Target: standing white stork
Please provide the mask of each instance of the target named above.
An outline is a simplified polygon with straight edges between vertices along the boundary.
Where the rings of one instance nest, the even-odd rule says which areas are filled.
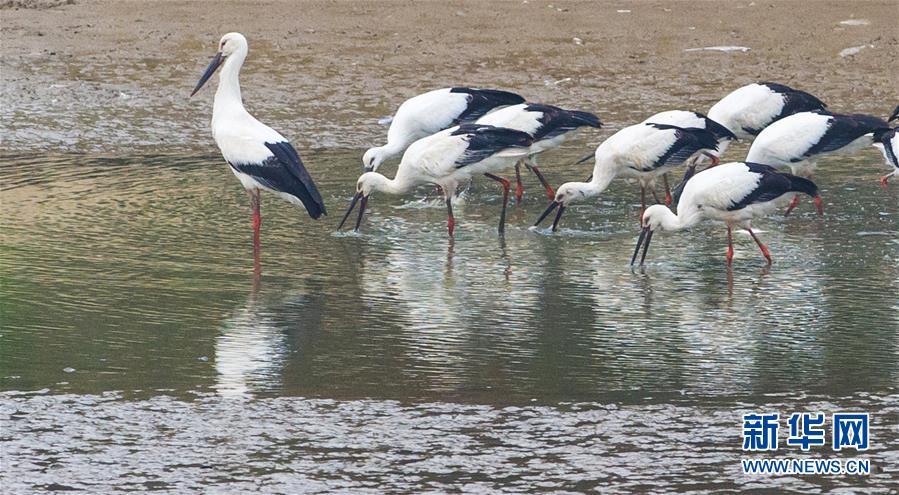
[[[243,106],[239,82],[239,72],[248,52],[248,45],[245,37],[239,33],[232,32],[223,36],[219,43],[219,49],[194,89],[191,96],[197,93],[218,68],[222,67],[219,84],[215,96],[211,125],[214,139],[226,161],[249,195],[253,211],[254,249],[258,253],[261,222],[260,203],[260,190],[267,190],[294,204],[302,204],[314,220],[326,213],[322,197],[296,151],[282,135],[259,121],[247,112]]]
[[[505,216],[511,182],[492,173],[510,167],[518,160],[528,155],[533,139],[526,133],[512,129],[476,124],[464,124],[417,140],[405,152],[394,179],[389,179],[377,172],[366,172],[357,179],[356,192],[338,228],[342,227],[358,201],[361,206],[354,230],[359,228],[365,212],[369,196],[376,190],[391,194],[403,194],[418,185],[429,184],[440,186],[444,194],[448,215],[447,229],[450,236],[454,233],[455,221],[452,208],[452,198],[459,184],[467,181],[477,174],[481,174],[500,183],[503,188],[503,205],[499,225],[499,233],[504,232]]]
[[[681,128],[676,126],[651,123],[642,123],[624,128],[611,136],[598,146],[594,154],[595,162],[593,173],[588,182],[568,182],[559,187],[553,200],[533,226],[539,225],[554,209],[559,208],[551,229],[556,231],[560,219],[565,209],[572,203],[596,196],[603,192],[617,175],[636,178],[641,186],[641,215],[646,206],[645,195],[647,187],[655,194],[653,189],[656,178],[676,166],[684,163],[699,153],[706,153],[717,149],[716,135],[706,129],[692,128]]]
[[[890,177],[899,175],[899,131],[899,127],[895,127],[891,129],[884,129],[876,131],[873,136],[874,141],[874,146],[883,153],[887,166],[893,167],[893,171],[881,177],[880,182],[883,187],[886,188]],[[898,105],[889,118],[889,123],[899,118],[899,107]]]
[[[761,82],[747,85],[733,91],[711,107],[708,113],[709,118],[725,126],[740,139],[748,139],[759,134],[765,128],[774,122],[794,113],[826,109],[826,105],[816,97],[806,92],[794,89],[784,85],[770,82]],[[723,155],[728,143],[725,143],[725,148],[719,150],[719,156]]]
[[[534,139],[530,154],[515,165],[516,181],[516,201],[521,202],[523,191],[520,172],[521,162],[534,173],[546,190],[549,199],[554,198],[555,192],[536,165],[536,155],[561,145],[565,139],[580,127],[601,128],[601,122],[597,116],[588,112],[563,109],[550,105],[531,103],[521,103],[496,110],[478,119],[475,123],[515,129],[527,133]]]
[[[773,261],[768,250],[751,229],[751,222],[755,218],[767,215],[775,208],[779,199],[789,194],[804,193],[818,199],[818,189],[812,181],[801,177],[779,172],[771,166],[744,162],[733,162],[714,167],[696,174],[686,184],[676,214],[663,205],[654,205],[647,208],[642,217],[642,228],[631,262],[633,266],[642,245],[643,251],[640,264],[645,260],[653,233],[657,230],[674,231],[689,228],[706,219],[723,221],[727,227],[727,265],[731,264],[733,257],[732,228],[737,227],[748,231],[769,263]]]
[[[888,124],[880,118],[867,115],[844,115],[821,112],[801,112],[784,118],[770,125],[759,134],[751,146],[746,158],[746,162],[761,163],[781,168],[789,166],[793,174],[809,177],[814,171],[817,159],[822,156],[833,154],[849,154],[874,144],[873,132],[888,129]],[[786,211],[785,216],[789,214],[800,201],[797,194]]]
[[[453,87],[434,90],[411,98],[402,103],[391,120],[387,138],[387,144],[369,149],[363,155],[363,166],[366,171],[376,171],[385,160],[404,151],[409,145],[419,139],[456,125],[476,120],[495,108],[525,102],[524,98],[514,93],[499,90],[462,87]]]

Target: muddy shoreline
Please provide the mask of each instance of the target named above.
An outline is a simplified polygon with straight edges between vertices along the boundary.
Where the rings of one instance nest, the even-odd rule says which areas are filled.
[[[774,80],[814,92],[836,111],[882,114],[894,107],[899,95],[893,81],[899,80],[899,33],[893,21],[899,16],[899,3],[891,2],[613,2],[602,3],[539,1],[497,3],[465,2],[270,2],[260,6],[253,2],[144,2],[83,0],[71,5],[39,9],[3,8],[0,111],[3,153],[58,151],[105,153],[212,152],[208,126],[213,91],[206,90],[191,100],[187,96],[224,32],[239,29],[250,39],[251,51],[241,79],[248,108],[304,149],[364,147],[386,134],[376,122],[409,96],[436,87],[465,84],[513,89],[529,99],[595,111],[608,126],[599,137],[657,111],[679,108],[703,111],[731,89],[755,80]],[[687,51],[710,46],[749,47],[749,51]],[[861,47],[854,55],[840,56],[843,49]]]

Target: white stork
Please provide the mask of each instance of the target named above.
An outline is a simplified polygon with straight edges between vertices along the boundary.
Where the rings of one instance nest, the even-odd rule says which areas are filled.
[[[737,89],[723,98],[710,108],[708,117],[726,127],[740,139],[749,139],[757,135],[770,124],[787,116],[800,112],[819,110],[823,110],[827,107],[821,100],[806,92],[794,89],[784,85],[770,82],[762,82],[747,85]],[[725,150],[721,149],[719,154],[723,154]]]
[[[601,122],[597,116],[588,112],[562,109],[551,105],[532,103],[521,103],[496,110],[478,119],[476,123],[514,129],[528,133],[535,140],[531,147],[531,154],[515,165],[516,179],[516,201],[521,202],[523,191],[520,173],[520,164],[522,163],[535,174],[546,190],[549,198],[554,198],[555,192],[536,165],[536,155],[561,145],[565,139],[581,127],[601,128]]]
[[[260,204],[260,190],[269,191],[294,204],[303,205],[314,220],[326,213],[324,203],[320,194],[296,151],[282,135],[259,121],[247,112],[243,106],[239,82],[239,72],[248,52],[248,43],[242,34],[233,32],[223,36],[219,43],[219,49],[194,89],[191,96],[197,93],[218,68],[222,68],[219,84],[215,95],[211,126],[214,139],[226,161],[249,195],[253,211],[254,247],[258,252],[261,221]]]
[[[651,123],[642,123],[624,128],[611,136],[598,146],[594,154],[595,162],[592,176],[585,182],[569,182],[559,187],[553,200],[533,226],[539,225],[554,209],[559,208],[551,229],[556,230],[563,212],[572,203],[596,196],[603,192],[614,178],[620,175],[637,179],[641,186],[641,215],[646,206],[645,193],[647,188],[652,189],[657,177],[699,154],[717,150],[717,140],[715,135],[706,129],[692,128],[681,128],[676,126]]]
[[[481,174],[500,183],[503,188],[503,205],[499,225],[499,233],[504,231],[506,209],[511,185],[508,180],[493,174],[509,167],[529,154],[533,139],[526,133],[512,129],[476,124],[464,124],[417,140],[405,152],[394,179],[389,179],[377,172],[366,172],[357,179],[356,192],[338,228],[341,228],[358,202],[361,206],[354,230],[359,228],[365,212],[368,199],[373,192],[378,191],[396,195],[406,193],[417,185],[430,184],[439,186],[443,191],[448,214],[447,230],[451,237],[454,232],[455,221],[452,208],[452,198],[459,184],[470,180],[474,175]]]
[[[669,186],[667,173],[662,176],[666,195],[665,205],[675,204],[686,181],[695,171],[695,166],[709,161],[713,167],[720,163],[719,158],[723,152],[736,137],[730,130],[701,113],[681,110],[672,110],[658,113],[646,119],[644,123],[668,124],[683,128],[695,128],[706,129],[713,133],[717,140],[718,150],[707,150],[707,155],[699,154],[694,159],[680,184],[676,187],[673,196]]]
[[[744,162],[733,162],[714,167],[698,173],[687,182],[675,214],[668,208],[662,205],[654,205],[647,208],[642,217],[642,229],[631,262],[633,266],[642,245],[643,251],[640,264],[644,262],[653,233],[657,230],[674,231],[689,228],[706,219],[723,221],[727,227],[727,265],[731,264],[733,257],[732,228],[737,227],[748,231],[769,263],[773,261],[768,250],[751,229],[751,220],[767,215],[775,208],[779,200],[790,194],[803,193],[818,199],[818,189],[812,181],[801,177],[779,172],[771,166]]]
[[[746,162],[761,163],[781,168],[789,167],[794,174],[808,177],[813,174],[817,158],[832,154],[850,154],[874,144],[873,134],[877,131],[888,129],[888,124],[880,118],[866,115],[844,115],[821,112],[801,112],[784,118],[770,125],[759,134],[751,146],[746,158]],[[788,215],[799,202],[798,194],[790,204],[784,215]]]
[[[884,129],[876,131],[873,136],[874,141],[874,146],[880,150],[884,156],[887,166],[893,168],[892,172],[885,175],[880,178],[881,185],[886,188],[890,177],[899,175],[899,131],[899,127],[895,127],[891,129]],[[898,105],[889,118],[890,122],[899,118],[899,107]]]
[[[363,166],[366,171],[376,171],[385,160],[404,151],[409,145],[419,139],[459,124],[476,120],[495,108],[525,102],[524,98],[514,93],[499,90],[462,87],[453,87],[434,90],[411,98],[402,103],[391,120],[387,138],[387,144],[369,149],[363,155]]]

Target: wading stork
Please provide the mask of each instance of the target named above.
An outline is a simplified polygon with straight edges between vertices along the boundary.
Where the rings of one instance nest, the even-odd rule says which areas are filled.
[[[406,193],[416,186],[426,184],[438,185],[443,191],[448,214],[447,231],[453,237],[455,222],[452,206],[452,199],[459,184],[470,180],[474,175],[481,174],[501,184],[503,188],[503,204],[499,224],[499,233],[504,231],[506,209],[511,185],[509,181],[493,174],[510,167],[529,154],[533,140],[529,134],[512,129],[476,124],[466,124],[448,129],[415,141],[405,152],[394,179],[389,179],[377,172],[366,172],[357,179],[356,192],[338,228],[342,227],[358,202],[360,208],[355,227],[358,231],[367,206],[368,199],[373,192],[378,191],[396,195]]]
[[[496,110],[478,119],[476,123],[508,128],[526,132],[533,138],[534,142],[531,146],[531,153],[524,159],[515,165],[516,181],[515,201],[520,202],[523,195],[523,189],[519,167],[522,163],[535,174],[546,190],[549,199],[554,198],[555,192],[536,165],[536,155],[561,145],[566,138],[582,127],[601,128],[601,122],[597,116],[588,112],[564,109],[550,105],[531,103],[521,103]]]
[[[637,179],[641,187],[641,217],[646,205],[645,193],[648,187],[655,194],[653,189],[656,178],[676,166],[684,163],[699,153],[708,153],[717,150],[717,137],[707,129],[691,128],[681,128],[676,126],[651,123],[642,123],[621,129],[598,146],[594,154],[595,163],[592,175],[588,182],[569,182],[559,187],[553,200],[533,226],[539,225],[554,209],[559,208],[552,225],[552,230],[556,231],[560,219],[565,209],[571,204],[600,194],[606,189],[614,178],[620,175]]]
[[[633,266],[642,245],[643,253],[639,264],[644,263],[653,233],[658,230],[675,231],[691,227],[704,220],[721,220],[727,225],[727,265],[731,264],[733,257],[732,228],[746,229],[757,244],[763,255],[770,265],[772,258],[768,250],[751,229],[751,220],[767,215],[777,207],[778,200],[790,194],[803,193],[818,199],[818,189],[811,180],[780,172],[771,166],[744,162],[732,162],[714,167],[695,174],[685,185],[676,214],[663,205],[654,205],[647,208],[642,217],[642,229],[631,260]]]
[[[761,82],[747,85],[733,91],[711,107],[707,115],[711,119],[725,126],[736,135],[738,139],[751,139],[772,123],[795,113],[825,109],[826,105],[816,97],[806,92],[794,89],[784,85],[770,82]],[[720,153],[725,153],[723,148]]]
[[[890,177],[899,175],[899,131],[899,127],[895,127],[891,129],[883,129],[875,132],[873,136],[874,141],[874,146],[880,150],[884,156],[885,161],[888,167],[892,167],[893,171],[881,177],[880,182],[883,187],[886,188]],[[890,122],[899,118],[899,107],[898,105],[889,118]]]
[[[847,115],[835,114],[827,112],[801,112],[784,118],[772,124],[760,133],[752,144],[746,158],[746,162],[761,163],[781,168],[789,167],[793,174],[808,177],[813,174],[817,159],[825,155],[838,154],[850,154],[874,144],[874,132],[889,129],[888,123],[879,118],[861,114]],[[786,211],[785,216],[791,212],[800,201],[797,194]]]
[[[296,205],[302,204],[314,220],[326,213],[324,202],[311,177],[304,166],[297,152],[283,136],[250,115],[243,106],[239,82],[239,72],[248,52],[248,45],[245,37],[239,33],[228,33],[221,38],[217,52],[191,94],[195,95],[221,66],[220,81],[215,94],[211,126],[214,139],[231,170],[241,183],[250,197],[253,213],[254,248],[258,253],[261,222],[260,203],[260,191],[267,190]]]
[[[522,103],[526,100],[518,94],[500,90],[463,87],[452,87],[439,89],[418,95],[403,102],[391,119],[386,145],[370,148],[363,154],[363,166],[365,171],[376,171],[383,162],[393,156],[403,152],[409,145],[419,139],[465,122],[472,122],[498,107]]]

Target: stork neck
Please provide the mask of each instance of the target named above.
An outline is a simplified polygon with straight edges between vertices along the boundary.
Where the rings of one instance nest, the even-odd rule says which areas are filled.
[[[591,191],[592,190],[596,192],[593,194],[598,194],[605,190],[617,175],[617,170],[613,163],[607,160],[601,158],[597,158],[592,177],[589,183]]]
[[[243,109],[239,78],[239,73],[246,56],[246,51],[240,50],[227,57],[223,65],[220,74],[220,81],[215,95],[214,110],[223,109],[236,106]]]
[[[662,215],[661,224],[662,229],[668,231],[675,231],[685,229],[691,227],[697,223],[700,219],[699,211],[695,208],[688,206],[682,209],[679,205],[677,215],[669,209],[665,208],[666,213]]]
[[[401,138],[395,138],[391,139],[391,136],[388,136],[388,143],[378,148],[383,160],[385,160],[402,152],[406,146],[406,140]]]
[[[378,177],[372,185],[374,190],[394,195],[402,194],[411,189],[414,184],[399,173],[396,178],[390,179],[376,172],[370,172]]]

